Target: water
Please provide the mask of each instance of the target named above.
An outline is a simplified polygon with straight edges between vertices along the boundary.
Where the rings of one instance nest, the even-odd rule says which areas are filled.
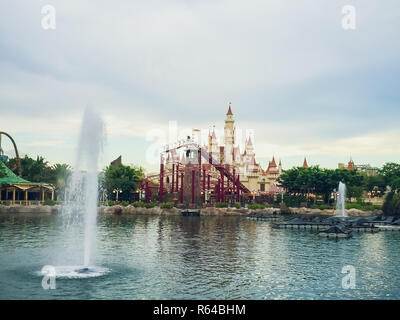
[[[95,227],[96,223],[98,192],[98,167],[99,155],[101,150],[103,135],[103,123],[99,115],[90,108],[87,108],[84,113],[74,169],[65,194],[65,204],[63,207],[61,217],[64,229],[61,230],[60,239],[65,242],[66,241],[76,242],[76,238],[84,244],[82,249],[80,245],[72,254],[82,261],[81,267],[77,269],[73,266],[69,267],[72,275],[77,270],[81,271],[82,275],[94,275],[86,272],[89,267],[94,267],[90,264],[95,251],[96,235]],[[83,228],[83,238],[80,236],[79,229]],[[68,270],[68,267],[62,266],[60,270]]]
[[[340,182],[339,181],[338,192],[338,196],[336,204],[336,209],[335,214],[344,217],[348,216],[347,215],[345,208],[346,196],[346,186],[344,183]]]
[[[37,274],[44,265],[54,263],[54,258],[58,252],[63,252],[64,258],[73,257],[76,247],[74,243],[59,241],[62,226],[58,224],[56,216],[32,214],[20,215],[4,215],[0,216],[0,299],[232,299],[400,299],[400,275],[397,270],[400,262],[400,232],[382,232],[375,234],[355,234],[352,239],[335,241],[319,237],[314,231],[273,229],[270,222],[249,220],[242,217],[178,217],[156,216],[99,216],[95,228],[97,232],[98,249],[92,263],[109,271],[95,277],[80,278],[66,274],[66,278],[56,278],[56,290],[43,290],[41,284],[42,277]],[[356,289],[343,289],[341,285],[344,275],[340,272],[346,264],[356,267]]]

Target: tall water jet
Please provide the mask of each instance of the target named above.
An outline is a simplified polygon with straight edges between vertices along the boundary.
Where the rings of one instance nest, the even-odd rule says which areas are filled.
[[[345,217],[347,216],[345,208],[346,194],[346,186],[344,183],[340,182],[339,181],[338,191],[338,195],[336,203],[336,207],[335,214],[340,216]]]
[[[103,122],[98,114],[88,107],[84,112],[77,153],[74,169],[65,194],[65,202],[62,212],[63,220],[67,227],[73,225],[81,227],[83,222],[83,262],[83,270],[87,270],[91,264],[92,260],[93,252],[95,248],[98,193],[98,162],[103,140]]]

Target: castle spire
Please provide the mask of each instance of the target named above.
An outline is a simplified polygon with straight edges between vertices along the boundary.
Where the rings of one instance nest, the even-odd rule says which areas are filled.
[[[306,158],[307,157],[304,157],[303,166],[301,167],[308,168],[308,164]]]
[[[228,115],[233,115],[232,111],[231,110],[231,102],[229,102],[229,108],[227,114]]]

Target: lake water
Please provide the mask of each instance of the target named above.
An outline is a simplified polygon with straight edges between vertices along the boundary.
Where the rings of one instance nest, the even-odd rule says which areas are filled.
[[[173,217],[151,216],[103,216],[98,218],[98,225],[96,265],[109,271],[97,277],[85,278],[56,278],[56,290],[44,290],[39,272],[46,265],[62,266],[79,264],[83,260],[81,234],[65,231],[57,216],[50,216],[33,214],[19,215],[2,214],[0,218],[0,299],[400,299],[400,232],[382,232],[375,234],[355,234],[352,239],[336,241],[321,238],[313,231],[272,229],[272,222],[250,220],[243,217]],[[342,268],[347,265],[355,266],[355,289],[342,289]]]

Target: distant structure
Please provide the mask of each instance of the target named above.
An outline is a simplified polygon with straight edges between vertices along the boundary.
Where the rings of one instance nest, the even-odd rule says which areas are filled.
[[[305,156],[302,167],[304,168],[308,168],[309,167]]]
[[[351,157],[349,161],[346,166],[342,163],[339,163],[338,166],[339,169],[355,170],[368,176],[376,176],[378,168],[373,167],[369,164],[362,164],[356,165],[352,159]]]
[[[256,160],[256,156],[253,142],[251,137],[247,137],[245,143],[243,153],[235,140],[235,135],[236,131],[231,104],[229,104],[225,120],[223,141],[220,145],[214,128],[210,131],[208,136],[207,145],[201,147],[215,163],[217,163],[221,166],[214,166],[206,161],[201,168],[205,170],[204,174],[211,177],[211,186],[213,178],[218,179],[220,172],[222,166],[232,174],[234,173],[249,192],[248,195],[272,194],[281,192],[281,190],[277,185],[277,180],[282,172],[282,163],[279,159],[279,164],[277,165],[274,155],[264,170]],[[174,165],[179,166],[180,170],[185,166],[197,164],[199,159],[196,152],[192,150],[188,150],[179,156],[176,149],[172,149],[166,156],[165,168],[165,172],[175,172]],[[167,186],[167,190],[170,190],[172,181],[176,181],[177,177],[173,178],[172,176],[164,179],[163,185]],[[199,129],[193,129],[191,140],[198,141]],[[183,184],[187,186],[189,182],[187,175]],[[199,192],[195,187],[194,192],[196,200]],[[196,173],[194,186],[196,186],[198,179]],[[189,197],[188,192],[184,192],[184,198]],[[227,183],[226,187],[228,191],[231,186]],[[218,184],[217,180],[214,184]]]
[[[11,136],[11,135],[5,132],[0,131],[0,153],[1,159],[4,163],[5,162],[8,160],[8,157],[4,155],[2,147],[1,148],[2,142],[2,135],[4,135],[9,138],[13,145],[15,153],[17,166],[18,172],[18,176],[22,177],[22,170],[21,163],[18,151],[18,149],[14,140]]]
[[[119,157],[111,162],[110,165],[114,167],[119,167],[122,163],[122,158],[120,155]]]

